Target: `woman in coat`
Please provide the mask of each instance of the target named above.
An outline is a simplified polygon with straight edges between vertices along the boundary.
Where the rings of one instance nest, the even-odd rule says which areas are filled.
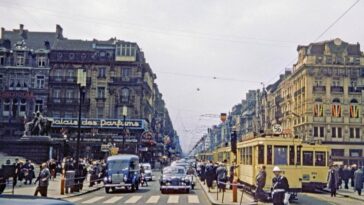
[[[361,194],[361,190],[363,189],[364,175],[363,170],[359,168],[354,172],[354,188],[356,192],[357,190],[359,197]]]
[[[333,166],[332,165],[328,173],[328,187],[331,191],[331,197],[336,197],[336,193],[338,186],[339,179],[339,175],[337,169]]]

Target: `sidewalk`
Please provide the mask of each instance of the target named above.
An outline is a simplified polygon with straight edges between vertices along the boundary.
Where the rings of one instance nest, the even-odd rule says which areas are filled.
[[[337,190],[337,195],[339,195],[350,198],[357,200],[363,201],[364,203],[364,189],[362,190],[362,194],[360,197],[356,191],[355,193],[352,187],[348,189],[341,189]],[[323,189],[327,192],[330,192],[330,189],[327,188]]]
[[[224,199],[222,203],[222,199],[223,193],[221,192],[220,191],[217,195],[217,190],[216,185],[214,189],[210,189],[209,193],[208,190],[207,186],[203,184],[197,176],[197,180],[200,185],[204,191],[211,204],[216,205],[239,205],[241,199],[241,205],[255,205],[258,203],[254,201],[253,197],[246,193],[239,190],[238,189],[238,193],[237,197],[238,201],[237,202],[233,202],[232,194],[232,190],[228,189],[227,188],[224,194]]]
[[[85,194],[95,191],[99,190],[99,189],[103,188],[103,184],[101,183],[92,187],[89,187],[89,181],[85,180],[83,188],[83,190],[79,192],[75,192],[62,195],[60,193],[61,188],[60,185],[61,178],[62,177],[58,176],[57,177],[53,182],[52,179],[49,183],[48,190],[48,197],[61,199],[68,198]],[[36,189],[36,185],[32,184],[33,185],[26,185],[22,184],[21,186],[17,185],[14,190],[14,194],[17,195],[34,195],[35,189]],[[10,183],[6,188],[4,192],[4,194],[12,194],[12,181],[10,181]],[[20,184],[19,181],[18,184]]]

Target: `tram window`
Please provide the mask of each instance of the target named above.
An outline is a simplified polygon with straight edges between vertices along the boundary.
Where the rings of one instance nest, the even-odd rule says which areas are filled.
[[[267,148],[267,164],[272,164],[272,145],[268,145]]]
[[[264,164],[264,145],[259,145],[258,148],[258,164]]]
[[[290,146],[289,149],[289,163],[290,165],[294,165],[295,163],[294,159],[295,161],[295,155],[294,146]]]
[[[306,166],[313,166],[313,152],[311,151],[303,151],[303,165]]]
[[[239,149],[240,155],[240,163],[243,164],[243,149]]]
[[[301,146],[297,146],[297,155],[296,153],[297,158],[296,163],[297,165],[301,165]]]
[[[325,152],[315,152],[315,165],[318,166],[324,166],[326,165],[326,161]]]
[[[248,149],[247,154],[247,163],[248,165],[252,165],[252,147],[248,147],[247,151]]]
[[[275,146],[274,149],[274,165],[287,165],[287,147],[285,146]]]

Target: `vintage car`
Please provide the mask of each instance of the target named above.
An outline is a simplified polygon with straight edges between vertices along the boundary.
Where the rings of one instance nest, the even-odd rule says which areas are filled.
[[[143,166],[144,170],[144,178],[148,181],[152,181],[154,176],[153,175],[152,168],[151,170],[151,165],[148,163],[142,163],[141,162],[140,167]]]
[[[191,184],[191,189],[194,189],[195,185],[195,169],[188,163],[181,160],[177,160],[179,161],[173,161],[171,164],[171,166],[179,166],[185,168],[186,172],[186,178],[188,178],[190,180]],[[191,172],[192,169],[192,174]]]
[[[164,168],[162,172],[162,176],[160,179],[160,189],[162,194],[166,193],[168,191],[184,191],[187,193],[189,193],[192,187],[191,186],[191,182],[190,178],[186,175],[186,170],[184,167],[178,166],[171,166]]]
[[[118,188],[124,188],[128,190],[134,191],[139,189],[139,179],[140,175],[139,162],[139,157],[135,155],[124,154],[118,155],[107,157],[106,174],[104,178],[104,182],[105,192],[108,193],[110,192],[110,188],[113,191]]]

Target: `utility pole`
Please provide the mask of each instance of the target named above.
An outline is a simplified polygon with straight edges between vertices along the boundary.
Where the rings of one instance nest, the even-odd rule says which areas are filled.
[[[124,105],[122,109],[123,121],[123,134],[122,149],[125,154],[126,149],[125,148],[126,129],[126,122],[127,110],[127,106]]]
[[[86,85],[86,71],[83,69],[78,69],[77,76],[77,83],[79,86],[79,104],[78,123],[78,131],[76,149],[76,162],[75,166],[76,176],[78,176],[78,171],[80,152],[80,144],[81,126],[81,120],[82,104],[84,100],[85,91],[84,89]]]

